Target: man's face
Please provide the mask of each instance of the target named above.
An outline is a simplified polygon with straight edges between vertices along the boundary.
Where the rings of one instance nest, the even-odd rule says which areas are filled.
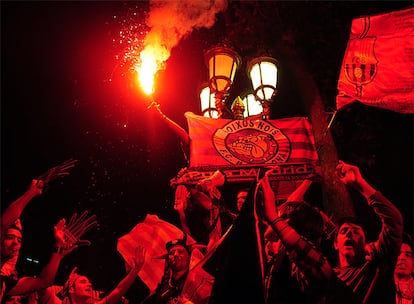
[[[10,296],[6,298],[8,299],[5,299],[3,303],[6,304],[21,304],[22,302],[21,296],[20,295],[16,295],[14,296]]]
[[[81,297],[81,296],[90,297],[92,296],[92,291],[93,291],[91,282],[89,280],[86,276],[80,276],[80,277],[76,279],[72,286],[70,291],[74,296]]]
[[[186,249],[182,246],[180,245],[176,245],[169,250],[168,255],[169,264],[172,270],[175,271],[182,271],[188,269],[189,265],[190,258],[189,254]]]
[[[247,191],[242,191],[238,192],[236,199],[237,201],[237,207],[238,211],[240,211],[247,197],[248,193]]]
[[[14,258],[14,257],[18,257],[21,246],[22,239],[22,235],[20,231],[12,228],[9,228],[3,236],[2,238],[2,242],[1,255],[4,260],[8,260]]]
[[[414,270],[414,261],[412,249],[408,244],[403,243],[401,247],[399,256],[398,257],[395,269],[395,274],[401,277],[405,277],[409,278]]]
[[[340,226],[335,242],[334,246],[339,252],[339,254],[347,258],[355,258],[359,259],[364,257],[365,239],[365,234],[361,226],[353,223],[345,223]]]

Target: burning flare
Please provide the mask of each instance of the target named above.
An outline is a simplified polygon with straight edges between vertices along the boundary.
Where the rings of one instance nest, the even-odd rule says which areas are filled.
[[[140,63],[134,67],[138,74],[138,78],[141,86],[147,95],[151,95],[154,90],[154,77],[158,70],[164,69],[164,64],[169,57],[171,49],[178,44],[180,40],[190,34],[194,29],[203,28],[210,28],[215,22],[217,13],[225,11],[227,7],[227,0],[193,1],[194,0],[166,1],[152,0],[150,3],[150,9],[149,16],[146,23],[150,30],[145,38],[144,47],[140,54]]]
[[[164,68],[164,61],[169,57],[169,53],[166,49],[161,46],[153,45],[146,47],[140,54],[140,58],[141,64],[135,66],[135,70],[137,71],[138,79],[142,88],[147,95],[151,95],[154,90],[154,78],[157,71]]]

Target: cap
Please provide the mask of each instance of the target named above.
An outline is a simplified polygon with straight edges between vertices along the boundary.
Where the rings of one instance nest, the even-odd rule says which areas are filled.
[[[174,239],[166,243],[166,248],[168,252],[175,246],[179,245],[184,247],[187,251],[189,253],[190,253],[190,249],[188,245],[187,244],[187,239],[186,234],[183,239]]]

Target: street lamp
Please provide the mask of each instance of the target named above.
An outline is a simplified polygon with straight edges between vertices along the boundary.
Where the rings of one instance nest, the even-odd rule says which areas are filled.
[[[214,95],[214,103],[218,118],[229,118],[240,119],[261,114],[263,119],[269,119],[270,115],[270,105],[277,92],[278,71],[276,59],[265,56],[256,58],[248,62],[247,70],[255,93],[246,95],[239,100],[236,98],[231,106],[232,112],[227,108],[225,102],[227,98],[237,70],[241,63],[240,56],[230,48],[221,46],[212,48],[205,53],[205,59],[209,73],[209,83],[210,95]],[[205,99],[205,101],[201,100],[202,105],[201,108],[204,116],[211,117],[212,101],[212,96],[207,100],[208,94],[204,93],[203,97],[201,92],[200,97]]]
[[[210,87],[206,84],[201,90],[200,94],[201,108],[201,112],[204,117],[214,118],[218,118],[219,117],[217,108],[216,107],[216,100],[214,95],[210,91]]]
[[[267,120],[270,116],[270,103],[272,102],[272,98],[276,95],[277,91],[276,86],[277,88],[278,73],[277,62],[274,58],[268,57],[259,57],[252,60],[248,63],[248,73],[252,82],[255,97],[262,103],[263,107],[263,117]]]
[[[214,95],[216,108],[218,112],[218,116],[221,117],[230,114],[225,106],[225,101],[229,94],[229,91],[234,79],[236,71],[240,65],[241,60],[239,55],[234,51],[226,47],[216,47],[211,49],[205,53],[205,58],[209,73],[209,82],[210,92]]]

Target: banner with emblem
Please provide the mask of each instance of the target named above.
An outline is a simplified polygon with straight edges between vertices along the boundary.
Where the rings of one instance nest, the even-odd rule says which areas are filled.
[[[298,117],[274,120],[251,119],[237,120],[206,118],[187,111],[185,115],[187,119],[190,139],[190,170],[196,170],[194,174],[201,178],[208,177],[210,173],[204,174],[203,173],[217,168],[224,172],[228,181],[238,181],[256,177],[260,167],[272,168],[276,175],[280,175],[282,180],[291,179],[301,179],[306,178],[310,175],[316,174],[318,158],[315,146],[311,125],[307,118]],[[192,176],[194,180],[197,176]]]
[[[358,101],[370,106],[378,107],[402,113],[414,113],[414,7],[406,9],[378,15],[359,18],[353,20],[349,39],[343,60],[338,82],[338,94],[336,100],[338,110],[354,101]]]

